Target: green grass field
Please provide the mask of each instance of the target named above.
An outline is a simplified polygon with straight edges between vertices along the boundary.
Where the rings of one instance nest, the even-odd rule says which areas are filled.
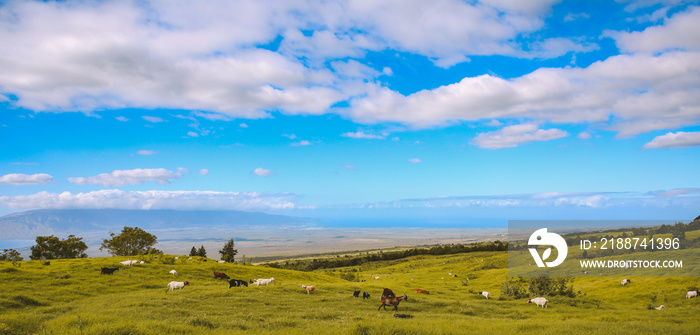
[[[507,275],[507,254],[503,252],[482,252],[441,256],[419,256],[401,260],[365,264],[359,267],[308,272],[282,270],[261,266],[242,265],[180,260],[171,265],[151,260],[146,264],[123,268],[112,275],[100,275],[100,266],[115,266],[126,257],[65,260],[52,260],[50,266],[38,261],[28,261],[17,267],[8,262],[0,262],[0,334],[224,334],[243,333],[316,334],[459,334],[487,332],[493,334],[536,334],[551,333],[586,334],[698,334],[700,299],[685,299],[686,287],[700,285],[700,278],[632,278],[632,283],[624,287],[619,284],[621,278],[575,278],[574,289],[582,292],[577,298],[549,297],[549,308],[543,309],[521,300],[510,300],[501,296],[501,286]],[[394,311],[378,311],[380,293],[385,286],[399,295],[406,293],[410,298],[399,305],[399,313],[412,315],[413,319],[397,319]],[[271,286],[228,288],[227,282],[213,278],[213,270],[222,271],[236,279],[276,278]],[[192,282],[185,289],[166,293],[166,284],[172,280]],[[350,282],[337,278],[337,273],[354,272],[362,282]],[[351,298],[354,290],[368,291],[372,297],[368,300]],[[301,288],[301,284],[318,286],[317,293],[309,295]],[[647,309],[655,295],[655,307],[663,303],[667,308],[660,311]],[[416,295],[417,287],[430,291],[430,295]],[[490,291],[491,300],[478,295],[477,291]],[[176,278],[167,272],[173,269],[180,273]]]

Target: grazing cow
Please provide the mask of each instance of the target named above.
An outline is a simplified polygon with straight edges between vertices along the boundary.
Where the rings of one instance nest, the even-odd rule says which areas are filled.
[[[172,291],[175,289],[182,289],[187,285],[189,285],[189,281],[179,282],[173,281],[166,285],[170,288],[167,290],[166,289],[166,294],[168,291]]]
[[[485,297],[487,298],[485,299],[489,299],[489,292],[483,291],[481,292],[477,292],[477,294],[482,295]]]
[[[229,282],[229,289],[232,287],[239,287],[243,286],[248,287],[248,283],[247,282],[243,280],[231,279]]]
[[[658,306],[660,307],[655,307],[656,310],[660,310],[666,307],[663,305]]]
[[[384,298],[394,298],[395,296],[395,295],[391,289],[385,288],[384,289],[381,297]]]
[[[621,286],[625,286],[626,284],[631,283],[631,280],[627,279],[623,279],[621,282]]]
[[[395,310],[398,310],[398,306],[401,300],[408,300],[408,298],[405,293],[403,296],[399,297],[387,298],[389,297],[382,297],[381,300],[381,304],[378,309],[379,311],[383,306],[385,311],[386,310],[386,306],[389,305],[393,305]]]
[[[358,298],[360,293],[362,292],[360,291],[354,291],[353,296],[353,298]]]
[[[168,273],[174,274],[173,275],[177,276],[178,274],[176,270],[172,270]]]
[[[214,278],[217,279],[224,279],[229,280],[230,278],[229,276],[222,272],[214,271]]]
[[[429,294],[429,291],[428,291],[421,289],[416,289],[416,293],[427,294]]]
[[[269,285],[273,280],[274,282],[274,277],[272,277],[268,279],[258,279],[254,282],[252,284],[257,286],[264,285]]]
[[[101,270],[101,274],[103,274],[112,275],[114,272],[119,270],[119,268],[110,268],[102,267]]]
[[[370,298],[370,294],[366,292],[363,292],[363,299],[368,299]]]
[[[686,297],[686,299],[691,299],[689,298],[697,297],[697,293],[699,292],[696,291],[688,291]]]
[[[547,307],[547,304],[548,300],[542,297],[538,297],[536,298],[530,299],[529,298],[528,303],[534,303],[538,306],[545,308]]]
[[[302,288],[306,289],[307,295],[311,293],[309,292],[314,292],[315,294],[316,287],[317,286],[313,285],[308,286],[302,285]]]

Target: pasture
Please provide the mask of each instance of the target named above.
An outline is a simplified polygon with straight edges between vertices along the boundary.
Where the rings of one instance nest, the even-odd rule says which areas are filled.
[[[303,272],[248,265],[222,264],[211,261],[188,261],[183,257],[171,264],[143,256],[147,264],[121,268],[112,275],[100,274],[100,267],[116,267],[125,257],[64,260],[52,260],[49,266],[39,261],[22,262],[20,267],[0,261],[0,334],[222,334],[241,333],[318,334],[452,334],[478,332],[498,334],[533,334],[552,333],[583,334],[611,333],[620,334],[697,334],[700,299],[684,299],[688,286],[698,286],[700,278],[632,278],[632,283],[624,287],[619,285],[621,278],[576,278],[573,283],[575,290],[581,292],[576,298],[552,297],[546,309],[527,303],[527,299],[514,300],[501,296],[501,286],[506,279],[507,256],[505,252],[480,252],[440,256],[419,256],[393,261],[367,263],[357,267]],[[391,288],[397,295],[407,294],[409,300],[400,302],[397,313],[413,315],[410,319],[395,318],[393,308],[377,311],[383,287]],[[225,280],[213,278],[213,271],[222,271],[234,279],[276,278],[270,286],[230,288]],[[169,281],[190,281],[184,289],[166,292]],[[349,272],[356,274],[357,283],[340,279],[338,275]],[[370,292],[371,299],[352,298],[354,290]],[[301,285],[317,285],[316,293],[308,295]],[[481,290],[491,292],[489,301],[477,294]],[[662,311],[647,309],[652,304],[667,306]],[[429,295],[415,293],[418,288],[430,291]],[[174,269],[178,276],[168,273]]]

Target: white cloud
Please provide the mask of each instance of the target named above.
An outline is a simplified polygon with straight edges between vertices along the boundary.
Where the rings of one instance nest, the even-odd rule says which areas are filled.
[[[119,117],[115,117],[115,119],[122,122],[126,122],[130,120],[129,119],[125,117],[121,116],[117,116]]]
[[[165,122],[164,119],[160,118],[161,117],[147,116],[142,116],[143,119],[149,122],[154,123],[158,123]]]
[[[422,160],[421,160],[417,158],[411,158],[407,160],[411,163],[422,163]]]
[[[492,132],[482,133],[475,137],[471,143],[480,147],[490,149],[498,149],[514,147],[520,144],[535,141],[548,141],[568,136],[567,132],[555,128],[547,129],[539,129],[538,124],[532,123],[514,125],[505,127],[500,130]]]
[[[218,113],[214,113],[197,111],[192,113],[195,116],[203,118],[212,121],[228,121],[232,119],[230,117],[223,114]]]
[[[187,136],[193,137],[195,138],[199,137],[199,134],[195,132],[191,131],[189,131],[188,133],[187,131]]]
[[[51,175],[40,173],[42,174],[35,174],[31,175],[23,174],[14,173],[10,174],[7,174],[3,176],[0,176],[0,184],[17,185],[39,185],[51,183],[53,181],[53,177]]]
[[[675,197],[687,195],[700,193],[700,188],[678,188],[676,189],[671,189],[673,190],[655,192],[654,194],[655,196],[664,197]]]
[[[244,128],[248,128],[249,126],[245,123],[241,123],[240,122],[239,127]]]
[[[62,209],[66,208],[95,209],[111,208],[118,209],[176,209],[199,210],[230,210],[259,211],[285,209],[293,209],[298,196],[288,193],[268,194],[252,192],[224,192],[202,191],[123,191],[115,189],[73,194],[69,192],[57,193],[42,192],[30,195],[10,196],[0,196],[0,206],[25,209]]]
[[[655,137],[652,141],[644,145],[642,149],[657,149],[678,148],[682,148],[696,146],[700,146],[700,132],[679,132],[675,133],[669,132],[667,134]]]
[[[143,155],[152,155],[156,153],[157,153],[157,151],[151,150],[140,150],[136,152],[138,153],[136,154]]]
[[[347,170],[357,170],[354,166],[350,164],[344,163],[345,164],[341,164],[341,168],[342,167]]]
[[[358,132],[348,132],[341,134],[341,136],[346,137],[358,139],[385,139],[386,137],[387,136],[380,135],[368,134],[361,131],[356,131]]]
[[[209,174],[209,170],[207,169],[201,169],[197,172],[201,175],[207,175]]]
[[[582,132],[580,133],[576,136],[580,139],[586,140],[592,138],[592,137],[589,133],[585,132]]]
[[[170,183],[172,179],[177,179],[181,177],[183,169],[176,172],[170,171],[163,168],[159,168],[157,169],[144,169],[122,170],[116,170],[108,174],[104,173],[91,177],[79,177],[67,178],[70,182],[81,185],[90,184],[100,184],[106,187],[117,187],[129,184],[142,184],[148,181],[152,181],[161,184],[166,184]]]
[[[640,32],[614,32],[608,31],[605,35],[613,37],[616,41],[618,48],[626,52],[656,52],[673,49],[681,49],[695,51],[700,51],[700,7],[691,6],[687,11],[675,14],[662,25],[658,26],[652,26]]]
[[[305,140],[301,140],[301,141],[290,144],[292,146],[307,146],[312,144],[309,141]]]
[[[286,137],[290,139],[292,139],[292,140],[297,138],[297,135],[293,134],[283,134],[282,136]]]
[[[272,175],[272,171],[265,169],[261,167],[257,167],[259,168],[254,169],[251,173],[259,176],[266,177]]]

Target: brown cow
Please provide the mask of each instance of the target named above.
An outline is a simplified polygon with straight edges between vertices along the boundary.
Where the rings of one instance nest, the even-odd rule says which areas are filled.
[[[217,279],[222,278],[228,280],[231,278],[223,272],[214,271],[214,278]]]
[[[416,289],[416,292],[419,293],[425,294],[429,294],[429,291],[428,291],[421,289]]]
[[[381,299],[382,304],[379,306],[378,310],[380,310],[383,306],[385,311],[386,310],[386,306],[389,305],[393,305],[396,311],[397,309],[398,311],[398,306],[401,300],[408,300],[408,298],[405,293],[403,296],[399,297],[395,297],[391,298],[383,297]]]

